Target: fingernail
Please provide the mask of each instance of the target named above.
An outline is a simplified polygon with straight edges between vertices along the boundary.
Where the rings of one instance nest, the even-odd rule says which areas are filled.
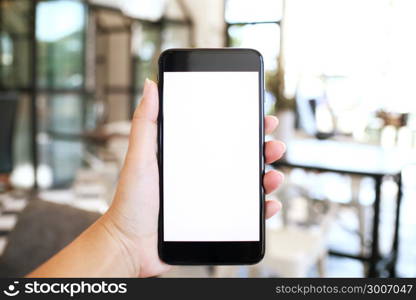
[[[144,84],[143,92],[143,96],[146,96],[149,92],[151,83],[153,82],[147,78],[146,77]]]

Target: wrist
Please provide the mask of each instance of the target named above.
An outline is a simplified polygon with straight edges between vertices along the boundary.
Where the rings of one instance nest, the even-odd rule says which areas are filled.
[[[128,237],[126,233],[120,225],[118,220],[113,211],[110,209],[100,218],[98,222],[103,231],[106,233],[114,246],[113,251],[117,252],[120,258],[120,262],[124,269],[125,269],[126,277],[137,277],[140,272],[140,263],[135,249],[136,247],[135,243]]]

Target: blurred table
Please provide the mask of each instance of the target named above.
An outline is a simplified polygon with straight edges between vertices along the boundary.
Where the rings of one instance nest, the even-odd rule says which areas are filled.
[[[379,146],[340,141],[307,139],[291,140],[287,145],[287,151],[284,158],[273,165],[277,167],[300,168],[304,169],[322,172],[332,172],[336,173],[372,177],[375,182],[375,199],[373,205],[374,213],[372,223],[372,238],[370,255],[366,256],[331,251],[330,253],[336,255],[360,260],[369,263],[368,277],[377,277],[385,275],[387,271],[389,276],[396,277],[395,265],[397,260],[399,243],[399,228],[400,212],[402,196],[402,168],[407,164],[412,161],[412,153],[414,157],[414,152],[401,150],[394,148],[383,148]],[[391,254],[383,256],[380,254],[379,243],[380,207],[381,197],[381,187],[383,178],[387,176],[391,176],[397,184],[398,188],[396,203],[394,231],[392,249]]]

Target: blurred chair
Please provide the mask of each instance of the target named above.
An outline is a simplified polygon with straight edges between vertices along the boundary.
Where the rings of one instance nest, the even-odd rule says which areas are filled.
[[[328,104],[324,101],[318,99],[308,98],[303,97],[297,94],[295,100],[296,98],[296,105],[297,121],[298,127],[304,130],[307,134],[315,137],[319,139],[326,139],[331,137],[335,135],[335,130],[334,117],[332,112]],[[324,113],[331,122],[330,126],[326,125],[325,127],[333,127],[330,129],[325,131],[321,131],[319,123],[323,122],[317,118]],[[321,112],[318,114],[318,110]]]
[[[351,202],[342,205],[354,209],[357,215],[358,221],[358,234],[360,241],[360,251],[361,255],[366,255],[367,243],[368,242],[367,237],[368,228],[366,218],[367,220],[367,212],[371,208],[369,204],[365,205],[361,203],[359,197],[361,182],[363,178],[358,176],[354,176],[350,176],[351,184]]]
[[[9,177],[11,172],[13,168],[13,160],[12,149],[14,128],[17,110],[18,102],[18,95],[15,93],[5,93],[1,92],[0,95],[0,190],[7,190],[10,188]]]
[[[334,116],[327,102],[322,100],[309,98],[302,95],[301,93],[297,93],[296,98],[296,109],[297,113],[298,127],[304,130],[309,135],[319,139],[327,139],[335,136],[336,134]],[[348,203],[343,203],[343,206],[352,208],[357,213],[358,223],[358,233],[360,240],[361,247],[360,252],[364,254],[366,247],[366,233],[365,218],[367,207],[361,204],[359,200],[360,184],[362,177],[354,176],[350,176],[351,180],[351,201]],[[317,115],[318,105],[325,113],[329,119],[333,120],[332,125],[334,129],[327,132],[320,132],[318,124]],[[319,172],[313,172],[318,176],[319,176]]]
[[[283,277],[307,277],[310,273],[311,269],[316,265],[319,277],[325,277],[326,273],[326,259],[328,250],[327,245],[327,234],[331,225],[335,218],[338,210],[338,204],[329,201],[313,200],[306,197],[304,191],[301,189],[291,187],[286,184],[285,188],[282,193],[289,192],[284,198],[289,198],[284,203],[284,208],[281,214],[283,226],[276,228],[266,228],[266,253],[264,258],[260,263],[249,268],[249,276],[254,277],[273,276],[277,275]],[[301,222],[290,217],[291,203],[293,197],[301,197],[306,204],[306,214]],[[214,269],[213,277],[238,277],[239,266],[219,266]]]
[[[327,253],[326,242],[325,236],[319,231],[308,230],[290,227],[279,229],[269,229],[267,232],[267,256],[262,263],[262,265],[266,272],[276,274],[282,277],[306,277],[315,264],[318,268],[318,273],[320,277],[325,277],[325,265]]]
[[[290,214],[291,207],[290,203],[294,199],[288,199],[284,201],[285,211],[283,215],[283,226],[277,229],[269,228],[266,232],[266,255],[261,264],[261,268],[268,273],[274,273],[284,277],[307,277],[312,268],[316,265],[319,277],[325,277],[326,273],[327,241],[327,237],[329,229],[336,216],[338,208],[337,204],[327,200],[315,200],[308,198],[304,191],[300,189],[297,191],[299,194],[298,199],[304,201],[306,205],[305,214],[300,221],[298,218],[291,219]]]
[[[19,216],[18,221],[13,231],[8,234],[6,242],[3,237],[1,243],[6,245],[3,254],[0,258],[0,277],[20,277],[26,275],[55,254],[76,238],[79,234],[99,218],[99,214],[86,211],[69,206],[35,199],[29,202],[29,203]]]

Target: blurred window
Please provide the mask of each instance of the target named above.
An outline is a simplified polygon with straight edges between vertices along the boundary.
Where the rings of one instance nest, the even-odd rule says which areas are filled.
[[[159,26],[153,24],[137,23],[133,28],[133,56],[135,67],[134,81],[135,91],[138,93],[142,88],[146,78],[156,79],[157,75],[157,59],[160,52],[161,42],[161,31]]]
[[[39,164],[50,173],[49,180],[41,179],[41,186],[66,186],[71,183],[78,167],[82,164],[83,158],[84,140],[80,137],[86,128],[86,115],[88,103],[88,94],[85,89],[86,37],[87,6],[83,1],[63,0],[58,1],[48,0],[37,2],[35,15],[36,21],[37,65],[37,83],[40,93],[37,98],[38,116],[38,130]]]
[[[30,44],[29,17],[31,5],[31,0],[2,0],[0,3],[0,58],[0,86],[7,88],[23,88],[29,85],[30,66],[29,55],[31,49]]]
[[[41,93],[38,98],[39,114],[39,136],[38,140],[39,154],[39,162],[48,168],[43,169],[51,171],[50,182],[41,182],[45,185],[51,185],[55,187],[62,187],[71,184],[77,169],[82,165],[85,146],[80,137],[84,131],[85,125],[87,118],[85,106],[90,103],[86,97],[79,93]]]
[[[18,100],[17,116],[14,133],[13,144],[13,171],[11,180],[13,184],[17,183],[22,187],[29,188],[33,182],[30,178],[33,178],[33,172],[31,172],[32,158],[31,127],[30,107],[31,103],[30,93],[31,77],[30,79],[32,59],[31,55],[32,49],[30,19],[33,1],[29,0],[0,0],[0,93],[17,92]],[[16,182],[15,178],[17,173],[22,174],[20,182]],[[30,172],[24,172],[25,169]]]
[[[41,187],[68,186],[74,178],[77,171],[85,161],[85,150],[96,153],[96,145],[88,138],[94,135],[94,130],[104,122],[128,121],[131,116],[141,94],[145,77],[156,80],[158,55],[167,47],[191,47],[191,23],[188,16],[176,1],[149,1],[138,6],[126,1],[100,1],[68,0],[0,0],[0,91],[18,91],[23,99],[20,106],[16,138],[16,160],[18,167],[24,164],[28,167],[14,176],[27,187],[34,183],[31,168],[33,153],[31,149],[32,141],[36,141],[38,149],[38,182]],[[35,135],[31,130],[31,117],[36,122],[38,131]],[[175,13],[170,16],[167,12],[169,7]],[[31,65],[36,65],[36,72],[32,72]],[[32,110],[32,100],[37,108]],[[31,27],[34,21],[36,28]]]
[[[36,16],[37,24],[36,31],[36,35],[38,46],[38,86],[42,88],[78,88],[83,86],[84,80],[84,69],[85,33],[86,7],[82,2],[61,0],[62,1],[51,1],[41,2],[37,5]]]
[[[257,50],[262,54],[266,73],[266,82],[272,81],[269,79],[277,76],[278,62],[280,53],[281,33],[281,22],[283,7],[283,1],[277,0],[225,0],[225,18],[227,29],[227,47],[251,48]],[[266,89],[265,100],[265,111],[268,113],[273,109],[276,96]]]
[[[182,48],[191,47],[191,24],[185,20],[177,20],[163,19],[161,23],[147,22],[135,22],[133,29],[133,51],[134,73],[134,101],[132,106],[132,110],[136,106],[141,94],[143,88],[143,84],[146,78],[157,80],[158,57],[163,50],[170,48]]]
[[[396,112],[410,112],[416,110],[416,95],[413,82],[416,75],[416,42],[414,38],[416,25],[416,20],[413,13],[416,9],[416,1],[410,0],[341,0],[337,1],[325,0],[291,0],[286,2],[284,52],[285,50],[286,93],[293,95],[299,87],[309,85],[306,81],[320,80],[327,98],[342,123],[358,123],[357,112],[367,118],[373,111],[381,109]],[[341,120],[346,114],[350,115],[345,121]]]

